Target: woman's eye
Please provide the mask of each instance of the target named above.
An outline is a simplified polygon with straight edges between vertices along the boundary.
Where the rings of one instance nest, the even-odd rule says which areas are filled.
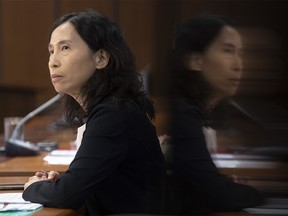
[[[55,52],[52,50],[48,50],[50,56],[51,55]]]
[[[62,46],[62,50],[68,50],[70,48],[67,46]]]
[[[224,48],[224,52],[229,53],[233,53],[235,51],[233,49],[229,48]]]

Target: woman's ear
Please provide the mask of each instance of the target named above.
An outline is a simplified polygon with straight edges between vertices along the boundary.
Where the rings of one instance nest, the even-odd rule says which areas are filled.
[[[105,68],[108,64],[110,59],[110,54],[106,51],[102,49],[99,49],[95,54],[95,59],[96,69],[101,69]]]
[[[203,70],[202,69],[203,61],[202,54],[200,53],[194,53],[187,55],[187,56],[185,60],[185,65],[188,70],[199,71]]]

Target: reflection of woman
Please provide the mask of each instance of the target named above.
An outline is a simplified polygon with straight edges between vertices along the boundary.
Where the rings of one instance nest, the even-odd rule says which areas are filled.
[[[170,68],[172,69],[171,78],[174,92],[172,118],[172,141],[174,149],[173,155],[174,176],[173,181],[177,180],[176,186],[173,190],[175,198],[174,202],[179,204],[180,213],[190,213],[199,209],[226,210],[235,210],[256,205],[261,203],[262,199],[256,190],[248,186],[234,183],[223,176],[219,174],[210,156],[207,146],[207,137],[204,136],[203,127],[210,127],[210,122],[208,116],[215,107],[225,98],[233,95],[236,91],[240,80],[242,69],[241,52],[242,46],[241,37],[231,22],[225,18],[213,16],[201,16],[191,21],[180,29],[176,35]]]
[[[45,174],[38,172],[25,184],[24,199],[34,202],[41,203],[49,207],[70,208],[77,209],[85,205],[88,215],[124,213],[156,213],[160,211],[162,177],[165,172],[163,158],[155,130],[147,116],[153,117],[154,113],[153,107],[143,91],[142,83],[139,78],[139,74],[135,70],[133,57],[118,27],[102,15],[94,11],[89,11],[64,15],[53,24],[48,50],[50,54],[49,65],[51,79],[56,91],[63,94],[66,102],[66,116],[69,123],[76,127],[86,122],[86,129],[83,136],[81,145],[73,161],[63,176],[54,171]]]

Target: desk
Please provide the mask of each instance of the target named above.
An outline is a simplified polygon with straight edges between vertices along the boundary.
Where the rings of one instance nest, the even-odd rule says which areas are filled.
[[[20,157],[8,157],[3,154],[0,154],[0,183],[26,183],[29,177],[35,174],[35,171],[42,170],[55,170],[61,173],[67,170],[68,166],[62,165],[50,165],[44,162],[43,157],[48,153],[42,153],[36,156]],[[59,146],[66,149],[70,147],[70,142],[74,140],[76,136],[72,130],[68,128],[52,129],[48,127],[49,132],[43,133],[43,129],[44,130],[48,128],[39,125],[48,125],[52,121],[51,117],[44,116],[40,116],[32,120],[25,128],[25,139],[30,141],[35,142],[43,140],[55,140],[59,141]],[[81,211],[75,211],[71,209],[67,209],[49,208],[45,207],[32,214],[34,216],[71,216],[82,215]],[[0,146],[4,146],[3,135],[0,138]],[[4,192],[13,192],[13,191],[6,191]],[[39,133],[35,133],[36,130]],[[15,193],[20,191],[14,191]]]
[[[288,197],[288,172],[287,174],[288,166],[288,161],[278,161],[253,155],[229,155],[227,154],[218,156],[214,154],[212,156],[216,165],[221,173],[228,176],[236,176],[239,180],[240,183],[247,184],[256,188],[269,196],[282,196]]]
[[[10,158],[5,161],[4,165],[0,162],[1,169],[0,170],[0,183],[23,183],[27,182],[28,178],[29,177],[35,173],[35,170],[45,169],[48,170],[56,170],[62,172],[66,170],[68,166],[63,166],[51,165],[45,164],[42,159],[45,154],[40,154],[42,155],[31,157],[20,157]],[[69,209],[65,209],[49,208],[45,207],[36,212],[31,215],[36,216],[70,216],[81,215],[81,210],[80,212]],[[214,213],[213,216],[248,216],[248,214],[243,212],[222,212],[218,213]],[[235,170],[226,169],[221,171],[228,173],[234,173],[235,175]],[[19,163],[23,166],[18,166],[14,167],[12,166]],[[26,165],[24,164],[29,164],[28,168],[29,169],[25,170]],[[9,175],[9,169],[13,167],[12,171]],[[275,188],[278,185],[273,184]],[[2,169],[4,166],[4,172]],[[3,173],[6,174],[4,177]],[[20,174],[22,175],[17,175],[17,173]],[[10,192],[12,191],[7,191]]]
[[[51,208],[45,207],[41,209],[37,211],[36,211],[31,215],[34,216],[78,216],[83,215],[83,214],[82,210],[76,211],[71,209],[67,209]],[[5,183],[12,183],[10,182],[17,183],[22,183],[27,182],[28,178],[28,177],[24,176],[26,177],[20,176],[22,177],[16,176],[12,176],[14,177],[0,177],[0,184]],[[5,193],[5,192],[9,193],[14,192],[22,192],[20,191],[12,191],[8,190],[10,191],[1,191],[1,193]]]
[[[59,172],[64,172],[67,168],[67,166],[61,165],[50,165],[44,162],[43,158],[46,154],[42,152],[39,156],[19,157],[7,157],[2,155],[0,161],[0,183],[23,183],[27,182],[28,178],[33,175],[34,175],[35,171],[43,169],[48,170],[56,170]],[[75,211],[71,209],[67,209],[49,208],[45,207],[32,214],[34,216],[69,216],[82,215],[80,211]],[[245,216],[246,214],[242,212],[228,212],[226,213],[216,213],[212,216]],[[64,142],[62,146],[68,144]],[[10,190],[5,192],[11,192]]]
[[[38,156],[24,157],[12,157],[10,158],[5,156],[1,156],[0,165],[0,184],[5,183],[23,183],[27,182],[28,178],[33,175],[34,175],[35,171],[43,169],[48,170],[56,170],[60,172],[64,172],[67,168],[67,166],[61,165],[60,166],[56,165],[50,165],[43,162],[43,157],[47,154],[43,153]],[[32,214],[34,216],[71,216],[82,215],[80,211],[75,211],[71,209],[67,209],[49,208],[45,207]],[[5,192],[11,192],[10,190]]]
[[[1,156],[0,165],[0,184],[5,183],[23,183],[27,182],[28,178],[33,175],[34,175],[35,171],[43,169],[48,170],[56,170],[61,173],[67,169],[67,166],[61,165],[50,165],[43,162],[43,157],[47,154],[43,153],[37,156],[25,157],[12,157],[10,158],[5,156]],[[32,214],[34,216],[71,216],[82,215],[80,211],[75,211],[71,209],[67,209],[49,208],[45,207]],[[10,190],[5,192],[11,192]]]
[[[45,153],[41,153],[41,154],[37,156],[17,157],[11,157],[1,156],[0,159],[0,175],[1,177],[6,176],[30,176],[34,175],[36,171],[45,170],[49,171],[50,170],[55,170],[61,173],[68,169],[66,165],[48,165],[50,164],[44,162],[42,158],[46,155]]]
[[[55,170],[63,172],[67,169],[67,166],[61,165],[50,165],[43,162],[43,157],[47,154],[43,153],[37,156],[25,157],[15,157],[11,158],[3,156],[0,163],[0,183],[23,183],[27,182],[28,178],[35,173],[35,170],[39,170],[43,169],[48,170]],[[79,211],[75,211],[71,209],[67,209],[49,208],[45,207],[32,214],[32,216],[80,216],[84,212]],[[211,216],[247,216],[247,214],[243,212],[219,212],[221,213],[216,213]],[[5,192],[11,192],[10,190]],[[8,170],[11,169],[11,172]],[[21,166],[18,165],[21,164]]]
[[[19,157],[7,157],[4,155],[0,155],[0,183],[25,183],[30,176],[34,175],[35,171],[44,170],[55,170],[59,172],[65,172],[68,166],[60,165],[50,165],[43,161],[43,157],[47,154],[42,152],[39,156]],[[267,191],[282,192],[284,187],[284,192],[288,191],[287,184],[288,186],[288,181],[287,164],[280,164],[275,167],[268,167],[260,169],[251,167],[252,168],[230,168],[224,167],[220,168],[220,172],[227,175],[235,175],[246,178],[246,183]],[[75,140],[75,134],[70,130],[62,130],[55,134],[42,137],[42,134],[41,139],[52,140],[58,140],[61,148],[70,148],[70,141]],[[80,212],[69,209],[46,208],[46,207],[32,214],[35,216],[64,216],[81,215],[81,210]],[[222,212],[218,213],[214,213],[213,216],[246,216],[250,214],[242,212]],[[33,139],[40,139],[36,137],[35,132],[33,135]],[[282,180],[280,184],[274,181],[275,179],[279,181]],[[39,125],[38,121],[33,125]],[[274,177],[273,182],[270,177]],[[27,140],[32,140],[27,137]],[[262,180],[266,179],[266,181]]]
[[[67,149],[71,148],[70,143],[76,139],[76,135],[72,129],[55,123],[61,119],[61,115],[53,109],[52,112],[48,112],[48,114],[38,116],[30,121],[25,126],[25,140],[35,143],[45,140],[50,141],[59,141],[59,147],[63,149]],[[36,171],[45,170],[55,170],[59,172],[64,172],[67,168],[67,166],[61,165],[50,165],[44,162],[43,158],[47,153],[42,153],[36,156],[10,157],[5,156],[4,154],[0,155],[0,176],[29,176],[34,175]],[[3,134],[0,138],[0,146],[4,146]]]

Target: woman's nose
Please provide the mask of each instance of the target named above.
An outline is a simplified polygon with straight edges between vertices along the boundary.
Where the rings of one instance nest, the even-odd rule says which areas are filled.
[[[242,57],[240,56],[235,56],[234,70],[235,69],[237,71],[242,71],[243,67],[242,61]]]
[[[52,68],[56,68],[60,67],[61,64],[59,60],[55,54],[54,54],[50,56],[49,61],[49,67]]]

